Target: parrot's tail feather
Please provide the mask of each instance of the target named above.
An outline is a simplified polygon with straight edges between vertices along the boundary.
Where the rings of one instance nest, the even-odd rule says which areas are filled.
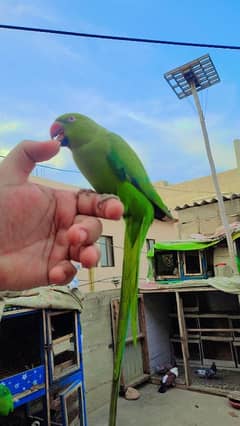
[[[109,422],[109,426],[114,426],[116,425],[117,413],[117,405],[119,393],[119,384],[118,380],[112,382],[111,400],[110,411]]]
[[[136,297],[132,298],[132,292],[137,293],[137,283],[139,259],[139,253],[138,244],[133,246],[129,238],[128,227],[128,221],[126,221],[126,227],[124,249],[125,256],[124,254],[123,270],[119,311],[116,344],[115,350],[114,365],[112,386],[111,395],[111,400],[109,416],[109,426],[116,426],[117,409],[117,405],[119,393],[120,382],[122,361],[124,353],[125,343],[129,322],[129,320],[132,303]],[[135,342],[136,338],[137,326],[134,325],[138,322],[132,318],[132,325],[133,323],[132,331]]]
[[[116,426],[117,404],[119,392],[121,369],[125,346],[125,342],[130,318],[131,316],[131,324],[133,339],[135,343],[137,339],[137,327],[138,285],[139,265],[141,250],[148,230],[153,220],[154,214],[152,205],[145,200],[147,199],[134,188],[132,189],[129,184],[125,183],[124,188],[129,185],[125,193],[130,194],[131,205],[128,200],[124,200],[124,205],[129,207],[125,220],[126,224],[124,246],[124,257],[122,273],[122,279],[119,311],[117,333],[114,362],[113,376],[109,417],[109,426]],[[119,198],[123,199],[123,196]]]
[[[89,284],[89,288],[90,292],[93,292],[95,290],[94,279],[94,268],[90,268],[88,271]]]

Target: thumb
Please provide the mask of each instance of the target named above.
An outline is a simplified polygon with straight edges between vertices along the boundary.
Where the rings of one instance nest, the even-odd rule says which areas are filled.
[[[48,160],[59,152],[60,144],[58,140],[48,140],[50,141],[42,142],[24,141],[17,145],[7,156],[0,164],[0,183],[17,184],[24,183],[35,166],[37,162]]]

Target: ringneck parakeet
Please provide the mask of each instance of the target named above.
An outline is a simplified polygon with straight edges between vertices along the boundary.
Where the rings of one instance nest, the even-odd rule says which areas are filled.
[[[0,384],[0,416],[8,416],[9,414],[9,413],[13,412],[14,407],[13,398],[11,393],[8,387],[3,384]]]
[[[76,113],[69,113],[58,117],[51,127],[50,132],[52,138],[57,138],[61,141],[61,145],[70,148],[74,159],[79,169],[98,193],[115,194],[120,198],[124,206],[125,233],[124,244],[124,256],[123,263],[119,315],[114,362],[111,399],[109,418],[109,426],[116,426],[117,403],[119,391],[121,368],[129,319],[131,318],[132,332],[135,339],[137,334],[137,300],[139,263],[141,250],[148,230],[154,218],[161,220],[173,220],[171,215],[152,185],[141,161],[133,150],[124,139],[101,126],[86,116]]]

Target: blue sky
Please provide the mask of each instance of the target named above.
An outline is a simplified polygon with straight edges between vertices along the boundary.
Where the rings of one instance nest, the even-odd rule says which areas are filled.
[[[239,66],[239,51],[222,50],[129,43],[28,33],[0,30],[1,79],[0,88],[0,155],[6,154],[10,148],[23,139],[45,140],[49,137],[48,130],[51,123],[60,114],[74,111],[88,115],[104,126],[124,137],[135,149],[143,161],[152,181],[166,180],[172,183],[180,182],[209,174],[209,168],[204,149],[200,126],[192,98],[179,101],[163,78],[163,73],[209,52],[220,76],[222,82],[201,93],[200,97],[204,110],[217,170],[222,171],[236,167],[232,140],[240,137],[239,105],[240,101]],[[45,27],[75,31],[205,43],[238,44],[237,30],[239,26],[240,4],[238,0],[211,1],[203,0],[198,5],[189,0],[166,2],[155,0],[91,0],[53,1],[39,0],[34,1],[1,0],[0,5],[1,24],[6,24]],[[88,186],[80,174],[54,171],[38,167],[37,174],[43,177],[77,185]],[[70,152],[65,149],[47,164],[64,169],[76,170]]]

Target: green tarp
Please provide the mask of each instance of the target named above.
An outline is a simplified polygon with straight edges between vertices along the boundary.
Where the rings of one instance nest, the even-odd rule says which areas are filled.
[[[183,251],[202,250],[212,246],[216,245],[225,238],[225,235],[222,235],[215,239],[215,240],[203,242],[204,241],[188,241],[179,240],[177,241],[171,241],[155,243],[152,248],[148,251],[147,256],[149,264],[148,268],[148,272],[147,276],[149,281],[155,281],[152,261],[155,251]],[[240,294],[240,275],[235,275],[231,277],[217,277],[205,279],[201,280],[201,282],[212,286],[222,291],[234,294]],[[238,231],[234,233],[232,235],[233,241],[240,237],[240,232]],[[240,273],[240,259],[236,256],[236,261]],[[182,284],[184,281],[176,281],[176,283]],[[189,286],[191,286],[190,280],[188,282]]]
[[[0,291],[0,321],[2,316],[4,307],[7,306],[18,306],[28,308],[33,308],[38,309],[42,308],[51,309],[56,309],[77,310],[81,312],[82,308],[83,296],[78,288],[72,288],[72,289],[67,286],[60,286],[52,285],[54,286],[38,287],[33,289],[21,291]]]
[[[152,248],[148,251],[147,256],[148,258],[154,257],[154,251],[158,250],[163,251],[181,251],[202,250],[212,246],[216,245],[225,238],[225,235],[221,235],[221,236],[215,239],[208,241],[202,242],[204,241],[190,240],[185,241],[183,240],[171,241],[159,242],[154,244]],[[237,232],[232,235],[233,240],[234,240],[240,237],[240,232]]]
[[[191,241],[172,241],[159,243],[155,243],[151,249],[148,252],[147,256],[150,258],[154,256],[154,252],[157,250],[162,251],[184,251],[197,250],[201,250],[217,244],[218,242],[219,244],[219,239],[207,243]]]

